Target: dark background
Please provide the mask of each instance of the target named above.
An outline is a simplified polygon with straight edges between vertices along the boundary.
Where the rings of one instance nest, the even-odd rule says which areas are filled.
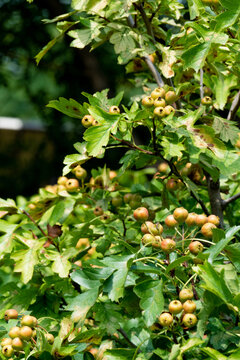
[[[75,152],[73,143],[81,140],[83,129],[80,119],[71,119],[56,111],[45,106],[50,101],[62,96],[68,98],[73,98],[80,102],[84,99],[81,94],[82,90],[92,94],[105,88],[110,88],[110,96],[114,96],[118,91],[129,85],[124,80],[125,72],[124,67],[118,66],[116,57],[110,45],[105,45],[90,53],[88,49],[80,50],[69,46],[71,38],[66,36],[52,48],[37,66],[34,59],[36,55],[56,34],[55,24],[44,25],[41,20],[46,18],[51,19],[58,15],[70,11],[70,1],[52,0],[36,0],[31,5],[24,0],[0,0],[0,31],[1,35],[0,54],[0,117],[17,117],[24,121],[24,128],[18,131],[0,129],[0,197],[5,198],[20,195],[28,196],[37,192],[39,187],[54,183],[61,174],[65,155]],[[110,168],[118,168],[119,151],[111,151],[102,162],[91,162],[85,166],[88,171],[93,167],[101,166],[106,160]],[[37,127],[33,131],[32,127]]]

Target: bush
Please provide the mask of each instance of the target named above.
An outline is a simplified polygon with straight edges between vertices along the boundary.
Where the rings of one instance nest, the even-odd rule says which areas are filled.
[[[137,91],[126,106],[120,104],[124,93],[119,93],[113,98],[108,98],[108,89],[91,95],[84,92],[87,102],[81,104],[74,100],[61,98],[50,102],[48,106],[78,119],[86,129],[80,142],[73,145],[78,153],[66,156],[62,175],[57,184],[40,189],[38,194],[29,199],[1,200],[0,206],[2,219],[0,223],[1,237],[1,314],[6,317],[1,323],[2,337],[9,333],[10,338],[2,340],[2,352],[4,356],[22,359],[47,358],[124,360],[129,359],[237,359],[239,355],[239,273],[240,269],[238,233],[239,163],[238,144],[239,132],[236,121],[239,117],[239,42],[238,35],[240,6],[225,0],[203,2],[199,0],[184,2],[176,1],[113,1],[72,1],[73,12],[55,19],[58,29],[74,38],[72,46],[83,48],[88,45],[93,49],[108,40],[113,44],[120,64],[125,64]],[[102,159],[106,151],[120,147],[127,148],[117,171],[104,168],[92,169],[91,174],[84,171],[83,164],[94,158]],[[137,128],[144,129],[146,140],[143,144],[136,141]],[[52,40],[37,56],[38,62],[56,40]]]

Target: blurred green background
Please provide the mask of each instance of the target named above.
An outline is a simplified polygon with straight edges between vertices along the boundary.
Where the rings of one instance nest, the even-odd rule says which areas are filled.
[[[68,98],[73,98],[81,102],[83,98],[80,93],[84,91],[92,93],[106,88],[110,89],[110,96],[114,96],[116,92],[126,86],[124,78],[125,72],[124,68],[117,65],[116,57],[111,46],[105,45],[90,53],[87,49],[81,50],[70,47],[71,38],[67,36],[57,43],[53,48],[42,60],[38,67],[35,62],[34,57],[56,34],[55,24],[44,25],[41,20],[46,18],[51,19],[70,10],[70,0],[36,0],[31,5],[24,0],[0,0],[0,31],[1,35],[0,52],[0,117],[12,117],[22,119],[25,126],[18,130],[3,129],[0,122],[0,198],[13,197],[19,194],[28,196],[37,192],[39,187],[55,183],[62,170],[64,156],[74,152],[73,143],[80,140],[83,129],[79,120],[66,117],[60,113],[45,106],[48,102],[61,96]],[[104,161],[92,162],[86,165],[87,170],[95,166],[101,166],[106,160],[112,169],[118,168],[119,151],[112,151]],[[6,128],[12,123],[8,118],[3,120]]]

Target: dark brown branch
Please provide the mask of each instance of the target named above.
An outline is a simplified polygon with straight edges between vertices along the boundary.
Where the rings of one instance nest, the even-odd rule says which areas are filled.
[[[24,210],[22,210],[23,214],[25,214],[34,224],[40,231],[45,237],[49,237],[48,236],[44,231],[36,222],[29,213]]]
[[[146,154],[153,155],[157,155],[157,154],[151,151],[143,149],[140,147],[131,143],[131,142],[121,139],[118,138],[113,135],[110,136],[115,140],[118,141],[127,146],[130,148],[135,149],[133,150],[138,150]]]
[[[227,120],[233,120],[237,111],[240,106],[240,89],[234,98],[230,109],[228,115]]]
[[[221,197],[220,190],[220,182],[219,180],[215,181],[214,182],[210,175],[206,172],[205,171],[205,175],[207,180],[208,192],[211,208],[211,213],[219,217],[220,223],[220,228],[224,228],[223,214],[222,201],[223,201]]]
[[[157,8],[155,12],[153,12],[149,20],[150,24],[151,23],[153,19],[160,9],[162,4],[163,3],[160,3]]]
[[[202,209],[204,213],[208,216],[211,214],[209,212],[203,201],[199,198],[190,190],[190,195],[198,202]],[[183,183],[187,188],[187,184],[184,182],[183,178],[179,172],[174,164],[170,161],[164,160],[167,161],[170,167],[172,173],[178,177]]]
[[[240,193],[237,194],[233,196],[228,199],[224,200],[222,200],[222,207],[223,211],[231,202],[233,202],[239,198],[240,198]]]
[[[137,346],[133,343],[132,342],[129,338],[125,331],[121,328],[117,329],[117,330],[124,338],[132,348],[136,348]],[[139,351],[140,353],[140,350]]]
[[[147,31],[148,35],[150,35],[153,39],[154,44],[156,42],[153,30],[150,22],[146,14],[142,5],[143,4],[138,5],[136,2],[134,5],[135,9],[137,9],[140,13],[146,26]]]
[[[201,100],[202,100],[204,96],[203,83],[203,69],[200,69],[200,96]]]

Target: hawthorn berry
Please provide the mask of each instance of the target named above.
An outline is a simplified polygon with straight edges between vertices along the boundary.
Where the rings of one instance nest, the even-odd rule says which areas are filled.
[[[18,318],[18,314],[17,310],[13,309],[8,309],[7,311],[6,309],[4,316],[5,320],[13,319],[17,319]]]
[[[215,227],[216,229],[216,225],[215,225],[212,223],[208,222],[204,224],[201,228],[201,232],[203,236],[207,238],[211,238],[213,234],[212,231]]]
[[[120,110],[119,107],[114,105],[115,106],[111,106],[109,110],[109,113],[112,114],[120,114]]]
[[[140,207],[136,209],[135,209],[133,214],[134,218],[138,221],[146,221],[148,219],[149,215],[148,210],[144,207]]]
[[[155,116],[156,114],[156,116],[161,118],[165,116],[166,115],[165,110],[165,108],[161,106],[157,107],[156,106],[153,112]]]
[[[179,298],[181,302],[185,302],[186,300],[190,300],[192,299],[194,295],[192,290],[187,288],[183,289],[179,292]]]
[[[166,312],[162,313],[159,317],[159,322],[161,326],[165,327],[169,327],[173,322],[173,318],[171,314]]]
[[[86,115],[82,118],[82,122],[81,120],[83,126],[86,128],[87,128],[91,127],[94,120],[94,118],[90,115]]]
[[[149,234],[144,234],[144,236],[142,238],[142,243],[144,246],[148,246],[152,245],[155,241],[155,237],[151,234],[147,233]]]
[[[173,213],[173,216],[178,223],[180,224],[184,222],[187,218],[188,216],[188,212],[185,208],[181,207],[180,208],[176,208]]]
[[[151,93],[151,96],[154,100],[160,97],[161,98],[163,98],[165,95],[165,90],[163,88],[157,87],[159,88],[155,88]]]
[[[173,215],[168,215],[165,220],[165,224],[169,227],[172,228],[170,227],[175,227],[179,224],[178,223],[174,217]]]
[[[172,104],[173,103],[177,100],[177,96],[175,92],[173,91],[168,91],[165,95],[165,99],[168,104]]]
[[[184,302],[182,306],[183,306],[183,309],[185,313],[191,313],[195,312],[196,308],[196,303],[192,300],[188,300]]]
[[[72,179],[68,179],[68,182],[67,180],[65,187],[66,185],[66,190],[69,192],[73,192],[77,190],[79,186],[79,183],[77,179],[73,179],[72,177]]]
[[[154,104],[154,100],[151,96],[147,96],[143,98],[142,101],[142,105],[145,107],[152,107]]]
[[[34,331],[30,328],[32,327],[26,326],[24,326],[20,328],[19,333],[19,337],[24,340],[30,340],[32,336],[33,332]]]
[[[197,255],[204,250],[202,249],[204,248],[202,243],[198,241],[192,241],[189,245],[189,250],[193,255]]]
[[[194,213],[189,213],[187,218],[186,218],[185,222],[189,227],[197,225],[196,224],[196,219],[197,215]]]
[[[176,246],[176,242],[172,239],[170,238],[166,238],[161,241],[161,248],[164,252],[168,254],[169,253],[173,252],[174,251]]]
[[[219,217],[213,214],[211,215],[209,215],[207,219],[209,223],[211,223],[217,226],[218,226],[220,222]]]
[[[182,321],[182,323],[185,327],[190,328],[196,325],[197,321],[197,317],[193,314],[191,313],[187,313],[183,316]]]
[[[205,224],[206,222],[207,224],[208,219],[207,221],[207,216],[203,214],[197,214],[196,217],[195,221],[197,226],[201,226]]]
[[[169,305],[169,309],[170,313],[174,314],[178,314],[179,313],[182,311],[183,307],[182,303],[178,300],[175,300],[171,301]]]

